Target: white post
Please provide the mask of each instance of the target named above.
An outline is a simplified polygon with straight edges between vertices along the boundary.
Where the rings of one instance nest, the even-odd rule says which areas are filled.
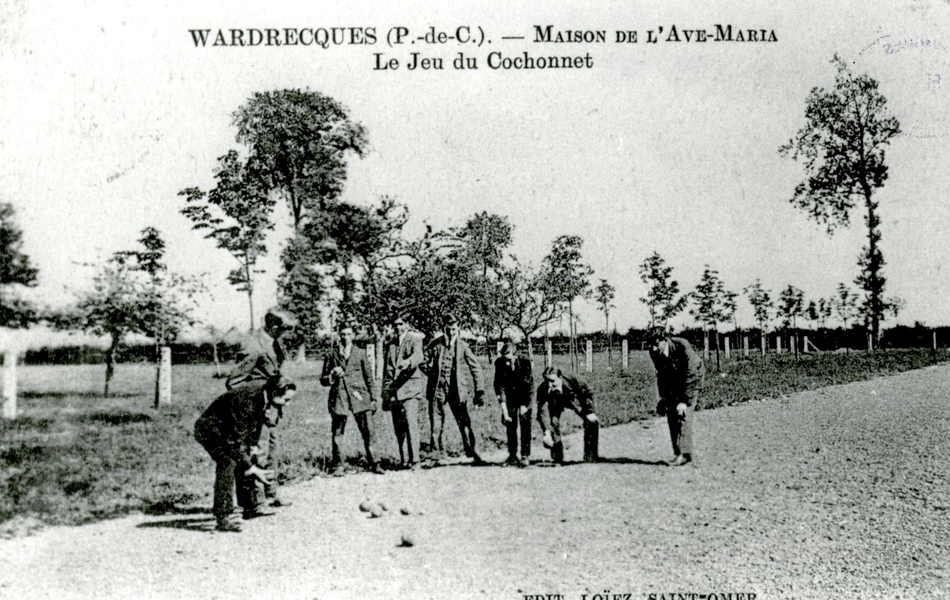
[[[15,351],[8,350],[4,352],[3,377],[3,409],[2,416],[6,419],[16,419],[17,415],[17,373],[16,369],[17,355]]]
[[[585,360],[585,364],[586,372],[588,373],[592,372],[592,341],[587,339],[586,343]]]
[[[777,354],[781,354],[782,350],[782,345],[781,336],[777,334],[776,341],[776,352]]]
[[[764,356],[767,352],[767,334],[763,331],[761,335],[761,352]]]
[[[728,359],[730,358],[730,339],[727,335],[724,339],[724,346],[725,358]]]
[[[867,333],[867,349],[869,352],[873,350],[873,346],[872,335],[871,333]]]
[[[622,341],[622,366],[623,370],[628,371],[629,363],[628,340],[624,339]]]
[[[933,334],[933,338],[932,336],[933,341],[932,344],[933,350],[937,350],[937,345],[936,332],[934,329]]]
[[[552,356],[553,352],[552,347],[552,343],[550,339],[546,339],[545,342],[545,367],[549,367],[552,366]]]
[[[172,401],[171,370],[171,348],[164,345],[161,349],[161,359],[159,367],[157,402],[158,405],[170,405]]]
[[[804,336],[803,339],[802,352],[804,353],[808,353],[809,351],[809,340],[807,336]]]
[[[708,333],[704,331],[704,359],[709,361],[710,353],[710,347]]]
[[[790,337],[790,349],[791,353],[795,356],[797,356],[797,339],[795,335],[794,335]]]
[[[301,345],[298,350],[297,359],[298,364],[306,364],[306,349],[305,345]]]
[[[748,336],[743,336],[743,352],[745,357],[748,357],[749,353],[749,341]]]

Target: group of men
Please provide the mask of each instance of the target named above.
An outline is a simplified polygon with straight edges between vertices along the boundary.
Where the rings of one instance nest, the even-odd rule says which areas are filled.
[[[368,469],[380,474],[373,416],[379,408],[390,413],[402,468],[415,469],[422,463],[422,440],[419,429],[420,402],[427,401],[429,426],[428,448],[438,459],[444,456],[443,436],[447,405],[458,427],[465,455],[475,464],[485,463],[478,452],[469,406],[483,407],[485,394],[481,365],[467,342],[461,338],[458,320],[446,316],[442,333],[424,346],[422,335],[413,332],[403,316],[393,322],[393,341],[385,351],[382,385],[377,389],[367,351],[354,343],[356,331],[350,323],[338,327],[338,339],[324,359],[319,382],[329,388],[328,407],[331,417],[331,471],[341,466],[341,444],[351,415],[362,438]],[[277,429],[284,407],[297,390],[293,382],[281,375],[284,337],[297,326],[293,316],[273,308],[265,315],[263,331],[253,333],[226,385],[227,389],[198,419],[194,434],[216,463],[213,511],[218,531],[240,531],[240,524],[233,519],[235,487],[244,520],[274,514],[274,508],[290,504],[276,493]],[[545,368],[535,394],[532,364],[512,341],[504,345],[495,363],[494,388],[507,438],[508,464],[529,466],[534,407],[542,432],[542,442],[557,465],[565,461],[560,421],[567,410],[580,416],[584,430],[584,461],[599,461],[599,422],[590,388],[580,378],[551,367]],[[675,457],[669,464],[679,467],[692,461],[692,415],[703,379],[703,363],[685,339],[671,338],[663,328],[653,328],[648,335],[660,398],[656,413],[667,416]]]

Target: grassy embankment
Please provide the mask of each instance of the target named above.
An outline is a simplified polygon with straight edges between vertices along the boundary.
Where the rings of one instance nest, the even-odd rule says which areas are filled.
[[[174,368],[174,405],[153,409],[154,366],[120,364],[112,388],[116,395],[108,400],[100,397],[104,367],[96,366],[21,367],[20,372],[20,417],[13,421],[0,421],[0,523],[26,518],[49,524],[75,524],[140,511],[156,514],[209,507],[214,464],[192,437],[192,424],[211,400],[223,391],[223,380],[213,378],[213,366],[183,366]],[[943,351],[936,357],[928,351],[892,351],[875,353],[827,354],[796,359],[790,356],[770,357],[769,361],[737,359],[725,364],[721,373],[709,373],[701,404],[704,409],[919,368],[947,358]],[[301,387],[282,424],[282,478],[293,480],[323,476],[330,445],[325,389],[318,384],[319,363],[289,365],[289,373]],[[606,372],[606,356],[595,356],[594,373],[583,375],[592,386],[602,423],[610,425],[649,417],[656,404],[654,380],[647,354],[635,352],[627,373],[616,370]],[[481,449],[503,448],[504,434],[491,385],[492,368],[486,368],[486,385],[489,391],[485,408],[471,411]],[[378,449],[386,466],[397,454],[388,412],[377,412]],[[358,468],[361,444],[355,427],[348,431],[347,451],[353,469]],[[458,453],[461,447],[457,428],[449,415],[446,429],[449,452]],[[420,414],[423,436],[428,432],[427,415]],[[569,418],[567,428],[578,428],[580,419]],[[556,365],[566,367],[566,357],[555,357]]]

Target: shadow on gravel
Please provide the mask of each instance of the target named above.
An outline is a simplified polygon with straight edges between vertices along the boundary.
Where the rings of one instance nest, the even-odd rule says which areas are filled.
[[[154,528],[163,528],[180,529],[193,531],[210,533],[214,532],[215,524],[215,517],[200,517],[189,519],[175,519],[158,521],[154,521],[138,524],[137,528],[149,529]]]

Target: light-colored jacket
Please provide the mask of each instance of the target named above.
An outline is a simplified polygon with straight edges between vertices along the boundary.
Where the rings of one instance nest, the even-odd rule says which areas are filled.
[[[420,369],[425,360],[421,335],[414,332],[408,332],[400,343],[393,343],[388,347],[384,367],[382,396],[384,410],[388,410],[390,402],[402,402],[412,399],[419,399],[423,397],[426,387],[426,376]]]
[[[335,346],[324,359],[320,380],[322,385],[330,387],[328,398],[328,408],[331,413],[337,415],[346,415],[359,413],[374,409],[373,403],[379,400],[373,380],[373,376],[365,350],[353,344],[349,357],[345,359],[339,346]],[[330,376],[336,366],[342,367],[344,374],[340,377]]]

